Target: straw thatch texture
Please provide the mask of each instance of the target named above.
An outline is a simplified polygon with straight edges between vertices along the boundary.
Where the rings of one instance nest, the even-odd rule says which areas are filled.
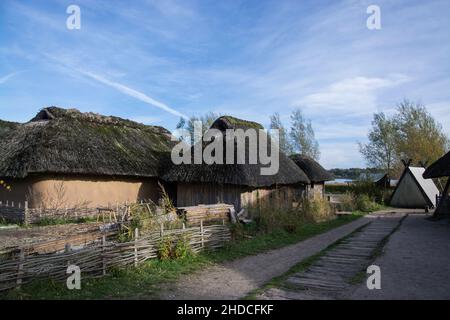
[[[0,177],[9,178],[22,178],[34,173],[85,174],[117,176],[129,176],[152,177],[158,176],[161,160],[169,155],[171,149],[170,132],[160,127],[148,126],[131,121],[115,117],[103,116],[91,113],[82,113],[74,109],[67,110],[55,107],[50,107],[42,110],[30,122],[23,124],[0,124],[0,150]]]
[[[320,182],[329,181],[334,179],[333,175],[331,174],[316,161],[310,157],[298,154],[290,155],[290,159],[305,172],[308,177],[310,181],[315,183]]]
[[[207,182],[211,183],[228,184],[252,187],[268,187],[277,185],[300,184],[310,183],[305,173],[281,151],[279,153],[279,172],[273,175],[261,175],[261,168],[268,167],[259,162],[256,164],[248,164],[249,152],[248,142],[245,146],[245,153],[246,164],[226,164],[225,158],[226,154],[225,141],[224,144],[224,164],[190,164],[172,165],[163,176],[163,179],[170,182],[203,183]],[[219,118],[212,124],[211,128],[221,130],[225,136],[225,130],[230,129],[260,129],[264,128],[260,124],[243,120],[228,116],[224,116]],[[235,142],[234,155],[235,163],[238,156],[237,153],[236,140]],[[194,153],[194,146],[191,153],[193,160]],[[204,143],[204,147],[209,143]],[[269,146],[271,142],[269,138]]]

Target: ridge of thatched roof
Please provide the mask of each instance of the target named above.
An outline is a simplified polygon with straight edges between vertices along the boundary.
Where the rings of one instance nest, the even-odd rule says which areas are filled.
[[[426,179],[433,178],[437,178],[446,176],[450,176],[450,152],[449,152],[443,156],[428,167],[423,174],[423,177]]]
[[[154,177],[159,174],[161,159],[169,154],[173,143],[170,139],[170,132],[163,128],[144,125],[133,121],[110,116],[104,116],[92,113],[83,113],[75,109],[64,109],[56,107],[43,108],[29,123],[19,124],[0,138],[0,177],[9,178],[22,178],[34,173],[81,174],[97,175]]]
[[[12,130],[14,130],[19,124],[20,123],[5,121],[0,119],[0,139],[5,135]]]
[[[310,182],[306,174],[291,160],[280,150],[279,157],[279,170],[277,174],[273,175],[261,175],[261,168],[267,167],[261,164],[226,164],[225,159],[223,164],[189,164],[171,165],[165,173],[162,178],[167,181],[172,182],[200,183],[204,182],[226,184],[241,185],[251,187],[267,187],[277,185],[282,185],[306,183]],[[215,120],[211,127],[222,131],[229,129],[246,129],[250,128],[259,129],[264,129],[260,124],[228,116],[224,116]],[[246,142],[246,159],[248,159],[249,148]],[[234,159],[237,159],[237,149],[235,145],[234,151],[235,151]],[[226,150],[224,147],[224,160],[226,156]],[[191,155],[195,154],[192,149]],[[204,142],[203,146],[208,144]]]
[[[316,161],[310,157],[298,154],[290,155],[290,159],[306,173],[311,182],[322,182],[327,181],[334,180],[333,174],[331,174]]]
[[[215,120],[211,126],[211,128],[217,129],[222,131],[228,129],[245,129],[243,130],[250,129],[264,129],[264,127],[260,124],[256,122],[244,120],[242,119],[236,118],[232,116],[224,115],[226,116],[222,116]]]

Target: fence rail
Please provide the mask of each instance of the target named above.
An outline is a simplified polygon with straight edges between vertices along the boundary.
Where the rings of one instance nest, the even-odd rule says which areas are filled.
[[[4,255],[0,256],[0,291],[11,289],[39,278],[49,278],[57,280],[62,280],[67,278],[66,270],[69,265],[75,265],[79,267],[83,278],[97,277],[105,275],[110,268],[131,265],[137,265],[147,260],[157,258],[160,241],[168,237],[178,238],[183,236],[187,239],[193,252],[199,252],[205,249],[215,249],[221,247],[232,238],[227,224],[203,226],[202,222],[199,227],[192,227],[177,229],[153,231],[140,237],[137,228],[134,240],[122,243],[108,241],[105,235],[97,244],[76,250],[71,249],[71,243],[66,243],[66,252],[58,252],[42,254],[29,254],[25,248],[17,248]]]

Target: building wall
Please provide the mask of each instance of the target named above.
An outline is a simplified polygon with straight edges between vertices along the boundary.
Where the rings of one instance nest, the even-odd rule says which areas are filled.
[[[307,186],[307,190],[308,198],[312,200],[315,199],[320,199],[324,198],[324,192],[325,186],[324,182],[319,182],[321,183],[314,183],[310,184]]]
[[[242,186],[229,185],[209,183],[178,183],[177,190],[177,206],[192,206],[202,204],[211,204],[222,203],[233,204],[237,211],[244,207],[270,206],[290,208],[293,202],[299,202],[304,194],[304,187],[300,186],[283,186],[271,188],[260,188],[254,189]]]
[[[37,207],[62,207],[87,206],[91,207],[104,206],[109,204],[122,203],[126,201],[132,202],[149,199],[157,201],[159,194],[159,190],[157,180],[153,178],[144,178],[140,179],[134,178],[84,177],[68,177],[47,175],[41,176],[29,177],[25,179],[9,180],[5,180],[11,187],[11,192],[6,191],[4,188],[0,189],[0,201],[4,202],[23,202],[28,199],[30,208]]]

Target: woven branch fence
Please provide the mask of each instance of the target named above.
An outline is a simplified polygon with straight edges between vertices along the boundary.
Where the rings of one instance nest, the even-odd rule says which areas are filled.
[[[215,249],[221,247],[232,238],[227,224],[220,224],[204,226],[202,222],[199,227],[192,227],[177,229],[155,231],[139,236],[139,232],[136,228],[134,240],[122,243],[108,241],[105,235],[97,244],[77,250],[70,249],[71,244],[67,243],[65,252],[58,252],[43,254],[27,254],[27,250],[23,248],[18,248],[0,257],[0,291],[11,289],[36,279],[49,278],[57,280],[63,280],[70,276],[66,273],[68,265],[77,265],[80,269],[82,278],[100,277],[106,275],[111,268],[132,265],[137,266],[144,261],[158,257],[158,247],[162,239],[169,237],[176,238],[185,237],[189,243],[193,252],[199,252],[206,249]]]

